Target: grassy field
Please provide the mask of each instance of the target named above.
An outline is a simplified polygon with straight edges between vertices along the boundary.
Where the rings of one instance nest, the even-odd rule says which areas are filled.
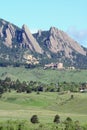
[[[38,125],[36,126],[32,126],[30,122],[30,119],[34,114],[38,116],[40,123],[45,124],[45,126],[48,122],[49,128],[51,124],[52,125],[54,117],[57,113],[60,117],[60,120],[63,121],[68,117],[72,118],[74,121],[79,120],[81,124],[87,124],[87,93],[66,93],[62,94],[55,92],[42,92],[39,94],[33,92],[29,94],[21,93],[17,93],[14,91],[10,92],[12,93],[4,93],[0,99],[0,122],[10,120],[16,121],[18,120],[22,121],[23,120],[27,120],[30,126],[33,127],[38,127]],[[6,79],[4,78],[9,77],[13,80],[19,79],[21,82],[24,81],[39,81],[43,83],[56,83],[65,81],[68,82],[86,82],[87,80],[87,70],[60,70],[62,71],[57,70],[53,70],[47,69],[49,70],[45,70],[42,68],[26,69],[23,67],[16,68],[10,67],[0,67],[0,79]],[[73,94],[73,99],[71,99],[71,95]]]
[[[0,100],[0,120],[9,120],[7,119],[16,120],[30,120],[31,116],[35,114],[38,115],[39,121],[42,123],[52,123],[55,115],[57,114],[60,115],[60,118],[63,122],[67,117],[71,117],[74,120],[79,120],[83,125],[83,123],[87,123],[87,94],[85,93],[73,93],[74,97],[75,98],[71,99],[71,93],[66,93],[62,95],[58,95],[58,93],[54,92],[53,93],[49,92],[43,92],[39,94],[33,93],[29,94],[21,93],[19,94],[13,91],[14,92],[9,93],[5,93]]]
[[[86,82],[87,80],[87,70],[61,70],[63,71],[49,69],[47,70],[42,69],[44,68],[41,68],[37,67],[39,68],[30,69],[26,69],[23,67],[17,67],[19,68],[13,67],[0,67],[0,78],[3,79],[6,77],[11,77],[12,80],[20,79],[20,81],[39,81],[45,83],[58,83],[60,80],[60,82],[64,81],[69,82]]]

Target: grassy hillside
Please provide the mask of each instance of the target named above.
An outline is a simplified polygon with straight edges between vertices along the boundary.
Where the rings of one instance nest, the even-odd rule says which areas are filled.
[[[86,82],[87,80],[87,70],[61,70],[63,71],[55,70],[50,70],[52,69],[45,70],[42,68],[26,69],[23,67],[17,67],[19,68],[13,67],[0,67],[0,78],[4,79],[6,77],[11,77],[11,79],[16,80],[16,79],[20,79],[20,81],[40,81],[44,83],[58,83],[59,81],[62,82],[60,81],[73,82]]]
[[[55,93],[47,92],[43,92],[38,95],[35,93],[28,94],[22,93],[19,94],[15,92],[10,92],[12,93],[7,93],[3,94],[2,98],[0,100],[0,120],[5,120],[10,119],[14,120],[15,119],[20,119],[20,120],[24,119],[28,120],[32,117],[31,116],[35,114],[38,115],[40,122],[45,123],[52,123],[55,115],[58,114],[60,115],[61,120],[63,120],[67,117],[71,117],[74,120],[78,120],[82,123],[87,123],[87,94],[83,93],[73,93],[74,97],[75,98],[71,99],[71,93],[64,94],[62,95],[57,94],[59,93],[53,92]]]

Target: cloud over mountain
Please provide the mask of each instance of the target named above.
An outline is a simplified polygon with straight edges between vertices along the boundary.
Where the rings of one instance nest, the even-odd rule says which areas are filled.
[[[86,47],[87,47],[87,29],[78,30],[76,27],[70,27],[69,29],[68,27],[67,33],[78,42],[82,45]]]

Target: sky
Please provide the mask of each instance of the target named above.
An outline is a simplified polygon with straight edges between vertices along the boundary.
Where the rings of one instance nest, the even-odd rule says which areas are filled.
[[[0,18],[1,18],[10,22],[20,27],[21,28],[23,24],[26,24],[29,28],[32,33],[35,32],[40,29],[43,30],[49,30],[49,28],[53,26],[68,33],[68,34],[82,45],[85,46],[87,46],[87,0],[0,0]]]

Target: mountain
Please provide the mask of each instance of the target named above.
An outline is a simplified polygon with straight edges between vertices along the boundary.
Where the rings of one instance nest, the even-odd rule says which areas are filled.
[[[22,29],[18,28],[18,27],[3,20],[0,20],[0,37],[2,40],[3,44],[10,48],[12,48],[14,45],[15,43],[18,47],[17,43],[21,46],[26,46],[32,51],[36,51],[38,53],[42,53],[42,49],[41,48],[34,37],[32,35],[29,30],[27,26],[25,25],[22,26]]]
[[[30,31],[26,25],[23,25],[22,28],[20,28],[11,23],[6,21],[2,19],[0,19],[0,61],[1,65],[3,62],[13,64],[16,63],[26,64],[24,63],[33,64],[39,64],[37,63],[43,64],[51,62],[62,62],[66,65],[72,65],[80,67],[82,66],[86,66],[87,62],[87,58],[86,57],[87,53],[87,49],[83,47],[71,38],[64,32],[54,27],[52,27],[47,31],[43,31],[39,30],[37,33],[33,34]]]
[[[18,27],[2,19],[0,19],[0,61],[2,62],[6,61],[7,62],[11,61],[10,62],[19,62],[23,63],[26,62],[28,55],[33,53],[42,54],[43,52],[42,48],[40,46],[29,30],[27,26],[25,25],[22,26],[22,29],[21,29]]]
[[[38,42],[39,43],[43,45],[43,48],[45,45],[47,49],[52,53],[56,54],[61,52],[63,56],[64,55],[66,57],[70,58],[72,57],[72,53],[74,52],[79,53],[83,55],[86,55],[86,51],[75,41],[69,37],[66,33],[62,31],[57,29],[58,28],[52,27],[51,27],[49,31],[45,31],[45,32],[38,31],[38,33],[34,35]]]
[[[34,34],[34,36],[38,42],[42,47],[45,53],[48,57],[50,59],[56,60],[57,61],[62,62],[66,65],[72,65],[74,66],[83,68],[83,66],[86,67],[87,65],[87,56],[86,58],[87,53],[87,49],[84,47],[83,47],[78,43],[70,37],[64,32],[54,27],[51,27],[49,31],[43,31],[39,30],[38,33]]]

